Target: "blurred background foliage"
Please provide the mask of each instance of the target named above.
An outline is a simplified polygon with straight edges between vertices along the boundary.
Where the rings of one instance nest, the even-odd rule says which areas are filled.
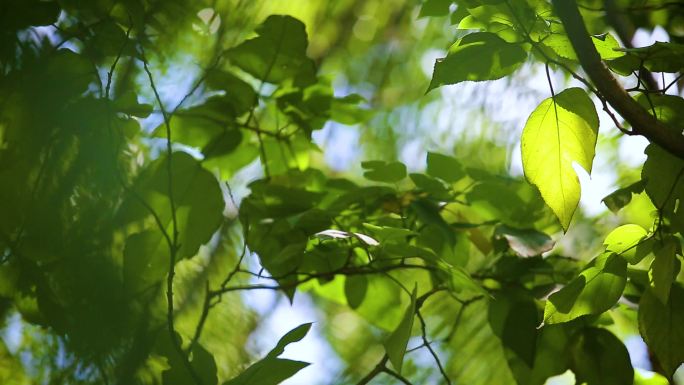
[[[455,267],[469,271],[488,291],[506,289],[508,280],[520,282],[540,298],[551,288],[576,276],[581,264],[602,250],[603,234],[623,222],[652,227],[654,207],[642,191],[618,215],[607,210],[599,200],[616,188],[638,181],[644,143],[601,128],[594,181],[583,180],[587,189],[571,230],[565,236],[535,189],[523,181],[517,142],[523,122],[538,101],[549,96],[542,64],[528,63],[516,75],[493,82],[460,84],[426,93],[435,61],[466,31],[456,28],[467,2],[394,0],[282,1],[200,0],[3,0],[0,6],[0,276],[0,384],[188,384],[195,380],[178,359],[167,331],[168,242],[175,245],[174,327],[197,372],[216,374],[205,383],[225,383],[268,352],[292,325],[292,312],[316,324],[296,358],[313,362],[289,383],[355,383],[373,369],[384,353],[382,342],[401,320],[411,299],[396,287],[395,281],[426,288],[437,279],[429,269],[399,270],[359,279],[324,273],[370,258],[366,241],[348,235],[356,230],[394,246],[377,252],[391,260],[405,253],[431,253]],[[508,366],[510,357],[488,325],[488,303],[474,287],[455,296],[440,292],[425,301],[422,312],[446,371],[465,384],[544,383],[545,377],[527,381]],[[684,38],[681,7],[629,13],[626,37],[661,27],[674,42]],[[548,258],[520,259],[505,240],[515,236],[515,228],[533,228],[559,241]],[[302,282],[275,279],[286,295],[251,290],[220,292],[228,285],[262,285],[261,275],[276,277],[287,273],[295,254],[319,277]],[[402,374],[417,384],[441,382],[440,371],[425,348],[406,353]],[[623,339],[637,336],[634,309],[625,306],[614,309],[611,330]],[[588,24],[596,34],[609,29],[611,13],[593,12],[604,2],[586,1]],[[278,36],[291,54],[280,67],[266,63]],[[530,306],[538,312],[539,302],[511,292],[506,306]],[[341,240],[306,237],[329,227],[346,232]],[[168,206],[168,165],[174,172],[175,209]],[[397,160],[419,176],[391,178]],[[540,319],[520,319],[521,333],[533,333]],[[300,24],[267,16],[288,15],[302,21],[308,42],[302,45]],[[170,119],[176,153],[168,159],[166,136]],[[422,344],[415,325],[409,348]],[[437,212],[431,198],[451,202]],[[295,28],[282,37],[277,22]],[[396,383],[392,376],[379,376],[375,383]],[[444,159],[427,156],[428,151],[451,155]],[[558,84],[572,84],[573,79],[556,77]],[[184,229],[174,241],[177,222]],[[319,266],[322,257],[334,266]]]

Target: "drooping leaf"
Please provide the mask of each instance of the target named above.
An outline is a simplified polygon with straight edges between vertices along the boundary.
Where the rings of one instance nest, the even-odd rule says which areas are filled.
[[[665,305],[650,288],[645,290],[640,301],[638,313],[639,329],[641,334],[649,348],[653,351],[666,375],[671,378],[676,369],[684,362],[684,289],[678,284],[673,284],[669,297]]]
[[[407,347],[408,341],[410,337],[415,315],[416,298],[417,292],[417,287],[414,287],[411,297],[411,301],[400,323],[384,343],[385,349],[390,361],[397,372],[400,373],[402,368],[403,360]]]
[[[360,306],[364,299],[366,295],[368,287],[368,280],[365,276],[361,275],[354,275],[352,276],[347,276],[345,279],[345,287],[344,287],[348,305],[353,309],[355,309]]]
[[[236,377],[223,383],[223,385],[276,385],[291,377],[301,370],[309,365],[309,363],[286,359],[278,358],[284,351],[285,347],[290,344],[301,340],[308,332],[312,323],[305,323],[292,330],[282,337],[274,348],[261,360],[253,364]]]
[[[619,210],[627,205],[631,202],[633,194],[638,194],[643,192],[645,183],[641,180],[627,186],[619,189],[608,195],[601,200],[613,213],[617,213]]]
[[[522,132],[522,159],[524,172],[528,181],[538,187],[544,200],[558,218],[563,228],[567,230],[580,198],[580,184],[572,165],[576,163],[591,173],[598,130],[598,118],[594,105],[584,90],[577,88],[570,88],[544,101],[532,112]]]
[[[313,61],[306,56],[306,51],[308,44],[305,26],[302,22],[290,16],[282,15],[270,15],[256,30],[258,36],[228,50],[227,54],[232,64],[237,66],[256,78],[271,83],[280,83],[287,79],[293,79],[296,84],[304,86],[312,84],[315,80],[315,67]]]
[[[633,385],[634,372],[627,349],[617,337],[605,329],[593,328],[587,328],[576,334],[571,345],[571,368],[575,375],[577,383],[585,383],[589,385]]]
[[[475,81],[494,80],[510,74],[516,70],[526,59],[526,53],[520,45],[506,42],[494,33],[486,32],[475,32],[462,38],[451,47],[446,57],[436,61],[431,82],[429,86],[428,91],[441,86],[455,84],[465,81]]]
[[[495,229],[494,236],[504,238],[512,250],[522,257],[532,257],[543,253],[552,249],[555,243],[547,234],[533,229],[519,229],[505,225],[500,225]]]
[[[566,322],[581,316],[591,314],[599,314],[611,308],[618,301],[625,287],[627,275],[627,263],[625,259],[611,251],[600,255],[590,262],[580,274],[563,288],[549,297],[546,303],[544,314],[544,322],[549,324]]]

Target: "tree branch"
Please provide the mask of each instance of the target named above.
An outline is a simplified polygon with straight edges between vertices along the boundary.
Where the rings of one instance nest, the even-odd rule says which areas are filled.
[[[583,68],[598,90],[610,104],[632,127],[634,132],[645,137],[650,141],[657,144],[675,156],[684,159],[684,136],[669,128],[645,110],[634,100],[630,96],[614,77],[602,61],[590,37],[578,8],[575,0],[552,0],[554,8],[561,20],[571,43]]]

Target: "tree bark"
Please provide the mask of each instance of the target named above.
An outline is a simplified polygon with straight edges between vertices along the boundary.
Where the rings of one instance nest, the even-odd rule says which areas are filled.
[[[662,123],[643,108],[626,92],[602,61],[590,37],[578,8],[575,0],[552,0],[554,8],[564,26],[569,39],[577,55],[582,67],[601,94],[608,102],[632,127],[634,133],[646,137],[649,141],[657,144],[675,156],[684,159],[684,136],[680,133]]]

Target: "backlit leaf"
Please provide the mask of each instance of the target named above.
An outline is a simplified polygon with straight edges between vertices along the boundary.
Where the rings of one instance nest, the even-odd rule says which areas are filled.
[[[550,98],[546,99],[532,112],[525,125],[522,136],[522,157],[523,167],[527,180],[538,188],[544,200],[558,218],[563,228],[567,230],[580,198],[580,186],[578,178],[573,168],[573,162],[591,172],[599,123],[595,107],[585,91],[579,88],[570,88]]]
[[[526,53],[520,45],[506,42],[494,33],[486,32],[477,32],[465,36],[453,45],[445,58],[439,59],[435,62],[432,80],[429,86],[428,91],[441,86],[455,84],[465,81],[475,81],[494,80],[510,74],[516,70],[526,59]]]
[[[544,322],[550,324],[570,321],[581,316],[591,314],[599,314],[611,308],[618,300],[622,294],[626,283],[627,263],[625,259],[618,255],[610,252],[606,252],[597,257],[588,264],[578,277],[574,279],[559,291],[551,295],[547,300],[544,313]]]

